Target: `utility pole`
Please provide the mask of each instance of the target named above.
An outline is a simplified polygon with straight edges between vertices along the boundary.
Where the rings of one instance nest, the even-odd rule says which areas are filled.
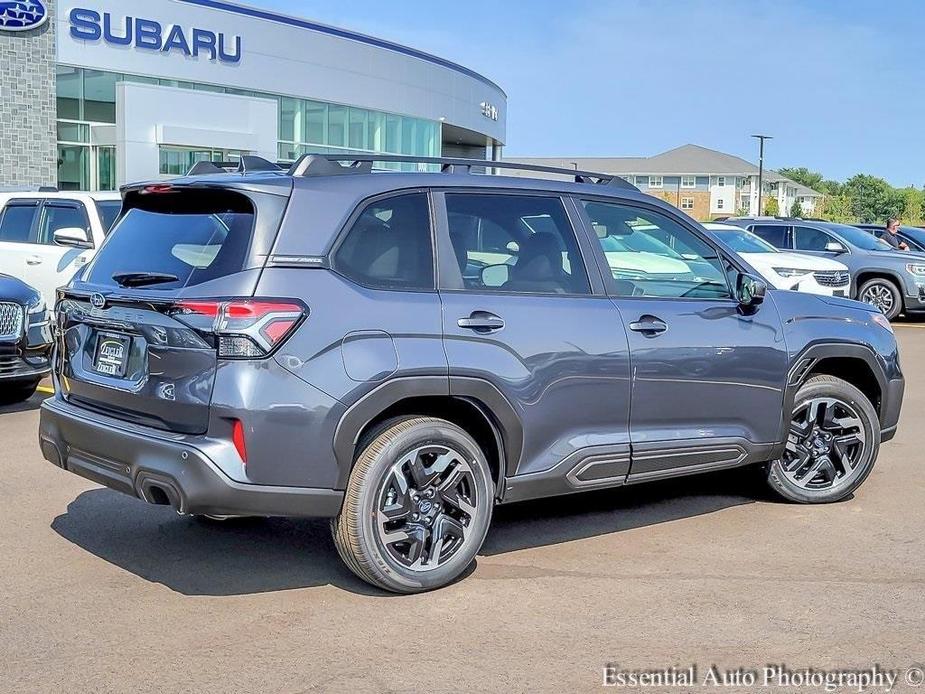
[[[769,139],[773,139],[773,136],[758,134],[750,136],[759,140],[759,166],[758,189],[758,216],[762,215],[762,204],[763,182],[763,162],[764,142]]]

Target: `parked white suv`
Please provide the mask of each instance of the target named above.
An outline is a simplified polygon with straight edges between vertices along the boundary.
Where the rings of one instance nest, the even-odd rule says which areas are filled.
[[[121,196],[116,192],[0,192],[0,273],[13,276],[36,288],[49,306],[53,306],[56,288],[67,284],[76,272],[92,258],[119,214],[121,207]]]
[[[850,274],[846,265],[828,258],[780,251],[759,237],[737,226],[715,223],[705,223],[704,227],[711,234],[739,254],[776,288],[800,291],[823,295],[848,297],[850,292]]]

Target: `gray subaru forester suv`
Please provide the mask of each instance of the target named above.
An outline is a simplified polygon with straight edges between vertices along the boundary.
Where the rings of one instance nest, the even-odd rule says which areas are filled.
[[[486,537],[494,505],[749,465],[758,467],[774,491],[791,502],[822,503],[847,498],[871,472],[880,446],[895,433],[904,386],[894,336],[883,314],[855,301],[768,289],[745,262],[682,213],[613,176],[569,171],[569,181],[552,180],[563,172],[499,162],[498,167],[541,170],[545,179],[472,174],[472,162],[375,156],[390,166],[430,166],[426,172],[373,171],[373,159],[313,155],[284,170],[251,157],[233,174],[205,164],[185,179],[125,186],[123,216],[94,259],[57,297],[56,395],[42,404],[40,438],[43,455],[55,465],[151,504],[170,505],[185,515],[329,516],[338,553],[360,578],[394,592],[414,592],[446,585],[469,567]]]

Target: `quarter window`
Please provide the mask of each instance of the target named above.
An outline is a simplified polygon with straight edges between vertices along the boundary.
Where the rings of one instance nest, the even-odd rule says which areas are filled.
[[[663,214],[619,204],[590,201],[583,201],[584,206],[615,281],[616,295],[626,297],[662,297],[712,299],[731,297],[722,259],[712,247],[678,222]]]
[[[579,252],[576,239],[560,198],[541,196],[447,193],[446,200],[450,237],[465,288],[470,290],[527,293],[590,294],[589,282]]]
[[[425,193],[413,193],[380,200],[369,204],[353,225],[334,255],[334,269],[363,285],[383,289],[416,290],[434,289],[433,255],[428,201]]]
[[[696,177],[692,176],[682,176],[680,183],[681,188],[696,188]]]
[[[663,188],[663,176],[648,176],[648,188]]]

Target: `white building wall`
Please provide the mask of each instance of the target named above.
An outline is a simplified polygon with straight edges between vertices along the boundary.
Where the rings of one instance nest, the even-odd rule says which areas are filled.
[[[115,130],[118,184],[151,178],[159,169],[159,146],[164,145],[242,150],[275,161],[278,136],[277,101],[123,82],[116,85],[117,124]]]
[[[710,176],[710,212],[714,214],[719,214],[734,215],[736,210],[736,189],[734,176]],[[718,185],[722,179],[724,185]]]
[[[297,26],[301,20],[278,21],[200,5],[183,0],[61,0],[56,16],[58,62],[66,65],[224,86],[337,103],[440,121],[480,133],[504,143],[506,122],[506,94],[489,81],[465,71],[376,44],[348,37]],[[208,55],[188,56],[177,50],[166,52],[141,48],[134,45],[116,46],[105,41],[77,39],[72,35],[70,13],[78,7],[102,14],[109,13],[115,34],[123,34],[125,17],[156,21],[165,33],[178,24],[188,38],[194,27],[225,35],[233,47],[234,37],[241,36],[241,61],[233,65],[209,59]],[[254,8],[243,8],[248,12],[261,12]]]

